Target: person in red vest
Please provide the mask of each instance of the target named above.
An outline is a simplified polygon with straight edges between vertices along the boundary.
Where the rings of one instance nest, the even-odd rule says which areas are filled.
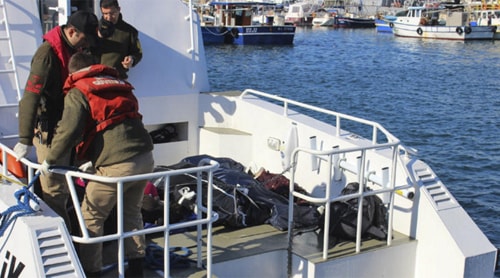
[[[77,53],[72,56],[69,63],[69,74],[64,87],[65,96],[63,116],[59,123],[52,141],[52,150],[42,164],[41,173],[48,173],[51,166],[56,165],[58,160],[75,147],[78,159],[82,161],[88,160],[93,164],[97,176],[120,177],[152,172],[154,167],[153,154],[153,142],[142,121],[142,116],[139,112],[138,102],[133,93],[133,88],[131,84],[120,78],[117,70],[102,64],[94,64],[95,58],[89,54]],[[117,202],[117,184],[109,184],[90,180],[87,185],[85,196],[82,202],[81,210],[90,236],[103,236],[104,223]],[[123,187],[124,212],[123,210],[124,230],[129,231],[143,229],[141,206],[147,180],[126,182]],[[125,239],[125,250],[129,266],[125,276],[142,277],[142,261],[145,255],[145,237],[143,235]],[[79,248],[80,261],[88,277],[99,277],[102,266],[102,243],[98,244],[81,244]]]
[[[70,16],[66,25],[54,27],[43,36],[44,41],[32,57],[30,72],[25,88],[23,96],[19,103],[19,141],[14,148],[18,160],[28,155],[32,146],[35,145],[38,163],[42,163],[51,149],[51,143],[56,124],[61,118],[63,107],[63,86],[68,74],[68,63],[72,54],[95,45],[98,39],[97,33],[98,25],[98,19],[93,13],[82,11],[77,11]],[[63,176],[49,174],[40,178],[42,193],[42,199],[60,216],[64,219],[67,227],[71,228],[70,222],[67,212],[67,203],[69,196],[69,191]],[[68,165],[71,151],[67,151],[65,156],[61,156],[58,165]]]

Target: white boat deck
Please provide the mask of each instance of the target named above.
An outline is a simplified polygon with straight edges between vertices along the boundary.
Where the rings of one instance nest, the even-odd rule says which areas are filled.
[[[259,256],[268,255],[270,263],[276,263],[276,277],[287,277],[287,259],[288,249],[287,232],[278,230],[269,225],[261,225],[238,229],[229,229],[222,226],[214,227],[212,242],[213,276],[218,277],[252,277],[264,277],[258,275],[260,267],[252,262],[252,256]],[[322,234],[318,230],[299,233],[293,239],[292,252],[295,257],[308,260],[312,265],[319,265],[325,261],[322,257]],[[369,255],[371,251],[387,248],[387,241],[373,240],[363,240],[361,247],[361,252],[357,255],[355,242],[349,241],[330,242],[327,261],[336,260],[353,256]],[[172,235],[170,241],[172,246],[188,248],[194,253],[188,258],[196,261],[196,232],[185,232]],[[206,277],[206,270],[198,268],[193,261],[188,268],[181,268],[171,267],[170,277]],[[400,245],[412,244],[416,247],[416,241],[399,233],[394,233],[391,250],[397,249]],[[250,268],[255,267],[255,271],[247,272],[241,268],[236,270],[231,268],[232,260],[249,260],[247,264]],[[164,239],[161,234],[148,235],[148,242],[164,247]],[[151,269],[146,262],[144,266],[146,277],[163,277],[163,271],[158,271]],[[114,264],[113,254],[117,254],[112,245],[107,245],[110,256],[105,256],[108,260],[106,264]],[[116,277],[118,269],[114,268],[105,273],[105,277]],[[203,249],[203,261],[206,261],[205,253]],[[242,271],[236,274],[235,271]]]

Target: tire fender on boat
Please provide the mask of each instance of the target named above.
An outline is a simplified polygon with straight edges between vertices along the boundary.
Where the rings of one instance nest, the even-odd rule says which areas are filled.
[[[389,25],[390,28],[393,28],[394,26],[393,22],[390,22]]]
[[[463,31],[461,27],[457,27],[456,30],[456,31],[460,36],[463,32]]]
[[[418,35],[422,35],[423,32],[421,28],[420,27],[416,30]]]
[[[237,28],[233,27],[231,30],[231,35],[235,38],[239,38],[239,32]]]
[[[470,26],[466,26],[464,29],[466,34],[472,33],[471,32],[472,30]]]

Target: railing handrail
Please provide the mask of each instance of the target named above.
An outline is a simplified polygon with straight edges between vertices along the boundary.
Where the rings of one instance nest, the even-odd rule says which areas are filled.
[[[343,119],[355,122],[369,126],[371,126],[373,130],[371,140],[373,144],[377,145],[377,129],[384,134],[389,142],[399,143],[399,139],[393,135],[380,124],[377,122],[371,121],[357,117],[326,109],[307,104],[271,94],[252,89],[245,89],[240,96],[240,99],[243,99],[246,95],[251,94],[259,96],[268,98],[276,101],[283,102],[283,115],[286,116],[288,115],[288,108],[289,104],[290,104],[313,111],[336,117],[336,136],[340,136],[341,126],[340,120]]]
[[[212,277],[212,270],[211,266],[212,262],[212,223],[218,219],[218,214],[213,211],[213,196],[212,192],[213,184],[213,172],[219,168],[219,163],[215,161],[207,159],[202,159],[198,166],[189,168],[170,170],[120,177],[108,177],[98,176],[61,167],[56,167],[50,171],[65,176],[73,203],[75,207],[80,207],[80,203],[73,178],[81,178],[106,183],[117,183],[117,233],[105,235],[98,237],[90,237],[86,228],[81,210],[77,209],[75,211],[82,236],[72,236],[72,240],[79,243],[88,244],[116,240],[118,241],[118,269],[119,277],[123,277],[125,256],[124,243],[124,239],[136,235],[143,235],[163,232],[165,240],[164,255],[164,272],[166,277],[170,277],[169,247],[170,247],[169,239],[170,231],[182,228],[191,227],[198,227],[197,232],[197,251],[197,267],[202,268],[202,261],[201,244],[203,243],[201,229],[202,225],[206,225],[207,232],[206,237],[206,262],[205,266],[207,273],[207,277]],[[164,195],[164,224],[160,226],[134,231],[123,231],[123,184],[126,182],[142,180],[152,180],[160,177],[165,178],[163,182],[165,186]],[[196,179],[197,186],[196,203],[198,212],[205,211],[206,216],[202,218],[202,213],[197,213],[197,218],[183,222],[170,224],[169,221],[169,210],[170,206],[169,193],[169,187],[170,177],[184,174],[194,174]],[[3,171],[3,176],[8,176],[8,160],[6,159],[8,154],[16,157],[15,152],[0,142],[0,147],[2,151]],[[40,168],[40,164],[32,162],[25,158],[21,158],[20,162],[28,167],[28,183],[32,181],[36,170]],[[202,204],[203,190],[201,190],[202,182],[206,182],[208,190],[206,194],[207,204],[205,208]],[[201,176],[202,173],[206,173],[206,177]]]
[[[359,199],[359,204],[356,232],[356,252],[360,252],[361,240],[362,205],[365,197],[368,196],[386,193],[390,194],[389,200],[387,204],[388,208],[388,226],[387,245],[392,245],[392,218],[394,206],[394,195],[399,190],[406,189],[414,186],[414,184],[409,184],[396,186],[395,182],[396,176],[396,168],[398,165],[400,145],[398,140],[396,142],[381,144],[392,149],[391,175],[387,179],[371,177],[374,173],[365,168],[367,151],[374,148],[380,148],[381,145],[373,146],[367,146],[341,149],[337,148],[321,151],[300,147],[293,150],[290,163],[294,167],[290,178],[290,185],[288,231],[289,242],[292,240],[294,197],[300,198],[312,203],[325,205],[324,218],[323,259],[326,259],[328,254],[328,244],[330,227],[329,223],[330,215],[330,208],[329,204],[336,201],[343,201],[355,198]],[[328,181],[324,196],[316,197],[309,196],[295,191],[295,170],[297,167],[299,153],[304,153],[315,156],[326,156],[327,166],[326,181]],[[336,173],[335,172],[344,170],[349,171],[358,176],[359,188],[359,192],[346,195],[331,197],[331,192]],[[340,162],[339,154],[345,154],[349,152],[361,152],[359,159],[359,163],[356,168],[348,167]],[[364,190],[368,182],[372,182],[381,186],[381,189]]]
[[[117,183],[118,188],[117,209],[117,233],[98,237],[89,237],[88,232],[84,227],[83,215],[77,209],[76,213],[81,229],[83,237],[73,236],[73,240],[80,243],[93,243],[114,240],[118,240],[119,244],[118,253],[119,273],[124,273],[124,239],[130,236],[162,232],[165,239],[164,256],[164,272],[167,278],[170,276],[170,266],[168,250],[170,249],[169,236],[171,230],[188,227],[201,227],[201,225],[207,225],[207,229],[211,229],[211,224],[218,219],[218,215],[212,211],[212,179],[213,173],[219,166],[218,162],[207,159],[202,159],[197,167],[188,168],[184,169],[172,170],[122,177],[104,177],[68,170],[54,170],[54,172],[65,175],[70,189],[73,200],[76,207],[80,205],[74,185],[73,178],[83,178],[108,183]],[[124,232],[123,229],[123,210],[123,183],[132,181],[143,180],[149,180],[161,177],[166,178],[164,182],[164,224],[158,227],[145,229],[137,231]],[[201,213],[197,213],[197,219],[173,224],[169,224],[169,210],[170,206],[169,191],[169,185],[170,177],[188,173],[196,173],[198,188],[196,196],[199,210],[203,210],[207,212],[206,217],[202,218]],[[200,174],[204,172],[208,174],[207,208],[201,206],[202,195]],[[207,262],[206,266],[207,272],[207,277],[211,277],[211,239],[207,239]],[[202,259],[201,248],[197,248],[198,252],[197,255],[198,267],[202,267]],[[198,245],[202,244],[201,237],[201,229],[198,229],[197,240]],[[207,233],[207,237],[211,237],[211,233]],[[210,165],[201,166],[208,163]]]

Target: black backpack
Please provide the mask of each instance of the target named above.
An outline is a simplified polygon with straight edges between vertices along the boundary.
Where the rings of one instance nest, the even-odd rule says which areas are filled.
[[[340,239],[351,240],[356,240],[356,234],[358,207],[358,197],[344,201],[337,201],[330,204],[331,211],[330,222],[330,235]],[[363,210],[361,236],[364,239],[373,238],[381,240],[385,240],[387,237],[387,223],[386,218],[387,210],[381,199],[375,195],[363,197]],[[341,192],[342,195],[347,195],[359,192],[359,183],[355,182],[348,184]],[[366,186],[365,191],[370,191],[371,189]]]

